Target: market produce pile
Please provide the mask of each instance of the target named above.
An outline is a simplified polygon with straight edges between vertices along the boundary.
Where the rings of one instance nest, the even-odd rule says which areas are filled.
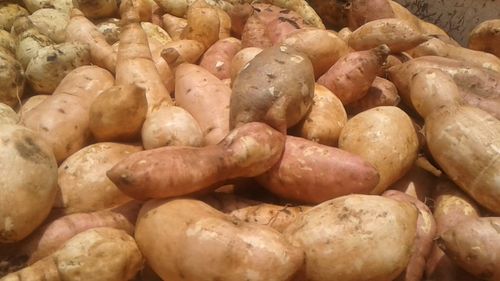
[[[419,19],[402,6],[390,0],[263,0],[17,0],[0,2],[0,281],[343,281],[500,281],[500,19],[480,23],[470,36],[467,48],[458,44],[439,27]]]

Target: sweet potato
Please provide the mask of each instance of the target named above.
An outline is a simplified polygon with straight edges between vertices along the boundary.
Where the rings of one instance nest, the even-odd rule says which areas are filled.
[[[218,144],[229,132],[229,107],[231,95],[231,89],[225,85],[216,77],[200,66],[192,64],[183,64],[176,68],[175,93],[176,104],[188,111],[196,120],[202,130],[205,144]]]
[[[141,133],[142,126],[145,120],[148,106],[145,94],[145,89],[140,88],[132,84],[130,85],[113,86],[102,92],[91,104],[89,114],[89,128],[92,134],[97,141],[124,141],[137,140]]]
[[[47,141],[54,151],[56,158],[59,163],[78,150],[89,144],[91,132],[88,127],[90,106],[94,98],[98,96],[100,92],[112,86],[114,81],[112,74],[106,70],[95,66],[84,66],[76,69],[69,73],[61,82],[52,95],[30,111],[26,112],[22,119],[23,124],[37,132]]]
[[[257,55],[239,74],[233,83],[233,90],[230,103],[230,128],[234,128],[246,123],[261,121],[282,132],[298,123],[306,114],[312,103],[314,92],[314,74],[312,65],[307,56],[289,47],[281,46],[266,49]]]
[[[0,29],[0,49],[4,48],[3,49],[11,53],[11,54],[15,54],[16,45],[16,41],[12,35],[8,32],[4,30]]]
[[[8,105],[14,107],[22,96],[24,92],[24,88],[25,80],[23,67],[13,56],[13,55],[4,50],[0,49],[0,65],[2,65],[2,68],[0,68],[0,89],[2,89],[0,92],[0,102]]]
[[[182,39],[186,39],[195,40],[203,44],[205,50],[207,49],[219,39],[219,34],[221,23],[216,8],[209,5],[203,0],[198,0],[188,7],[186,16],[187,18],[187,25],[181,36]]]
[[[173,92],[175,87],[174,83],[175,83],[174,71],[161,55],[164,49],[165,45],[152,38],[148,38],[148,44],[151,54],[151,58],[153,61],[157,72],[162,82],[170,94]]]
[[[306,24],[319,28],[324,29],[325,27],[321,19],[313,8],[309,4],[306,0],[270,0],[269,3],[282,8],[291,10],[295,12],[301,16]]]
[[[207,70],[221,80],[226,79],[231,77],[231,62],[233,58],[241,49],[241,41],[233,37],[229,37],[220,40],[214,43],[203,55],[200,61],[199,65]]]
[[[157,198],[164,198],[184,195],[209,189],[215,184],[224,180],[239,177],[254,177],[264,172],[278,161],[284,146],[284,136],[262,123],[250,123],[234,130],[217,145],[212,145],[201,148],[183,147],[168,147],[136,153],[120,162],[107,173],[108,177],[126,194],[136,199]],[[173,173],[172,171],[179,171],[179,173]],[[171,171],[167,174],[163,171]]]
[[[248,3],[238,3],[233,6],[233,7],[229,13],[229,15],[231,19],[231,31],[234,36],[240,39],[243,32],[244,27],[248,19],[254,12],[254,8]]]
[[[465,106],[447,106],[434,112],[425,119],[425,133],[428,147],[434,159],[452,180],[480,204],[495,213],[500,214],[500,186],[498,182],[500,175],[500,159],[499,155],[500,139],[500,121],[484,111],[473,107]]]
[[[475,50],[487,52],[495,55],[500,58],[500,37],[499,33],[500,29],[500,19],[493,19],[491,20],[485,21],[476,26],[471,32],[469,36],[468,44],[468,48]]]
[[[382,45],[373,49],[366,51],[362,51],[349,53],[340,58],[327,72],[320,77],[317,82],[330,90],[346,105],[360,99],[366,94],[374,80],[377,73],[382,66],[389,52],[387,45]]]
[[[6,31],[10,31],[13,24],[16,19],[20,17],[27,16],[29,15],[28,11],[23,7],[19,5],[13,3],[3,2],[4,3],[0,3],[0,29],[2,29]]]
[[[339,148],[360,156],[374,166],[380,174],[380,180],[375,188],[370,192],[373,194],[380,194],[402,177],[409,171],[417,157],[419,146],[418,137],[411,119],[405,112],[396,107],[390,106],[383,106],[371,109],[358,114],[349,120],[342,130],[339,140]]]
[[[349,48],[347,44],[333,32],[321,29],[303,29],[290,33],[282,43],[284,45],[290,46],[298,51],[306,54],[312,62],[315,74],[315,77],[319,78],[323,74],[335,63],[342,57],[349,52]]]
[[[242,48],[238,53],[236,53],[231,62],[231,81],[234,81],[237,76],[240,72],[255,56],[261,52],[262,52],[262,48],[252,47]]]
[[[204,45],[198,41],[192,40],[182,39],[184,40],[177,40],[165,45],[161,55],[173,70],[179,65],[183,63],[196,63],[203,54],[205,50]]]
[[[297,125],[295,129],[300,137],[325,145],[336,146],[341,131],[347,121],[347,114],[340,100],[330,91],[325,87],[318,84],[315,84],[313,103],[309,111],[301,122]]]
[[[27,8],[30,13],[34,13],[40,9],[49,8],[57,10],[65,14],[68,14],[74,6],[74,4],[72,0],[22,0],[22,2],[26,8]]]
[[[120,161],[129,155],[142,150],[142,147],[135,145],[129,145],[114,143],[97,143],[88,146],[78,151],[66,159],[60,166],[58,172],[58,180],[59,192],[54,207],[58,208],[62,208],[63,213],[68,214],[82,212],[88,212],[101,210],[106,208],[110,208],[131,200],[131,199],[121,192],[106,176],[106,172]]]
[[[17,124],[19,121],[19,117],[17,113],[9,106],[5,104],[1,103],[0,104],[0,124]]]
[[[406,23],[410,25],[416,30],[422,31],[421,24],[422,21],[415,15],[401,4],[396,1],[388,0],[389,4],[390,4],[394,14],[395,18],[397,18],[406,21]]]
[[[162,27],[152,23],[148,22],[141,22],[141,26],[148,38],[148,41],[153,40],[155,40],[162,45],[166,44],[172,41],[172,39],[170,36]]]
[[[345,1],[335,1],[313,0],[308,0],[309,5],[316,11],[324,24],[327,28],[335,30],[339,30],[347,25],[347,16],[345,7],[348,3]]]
[[[157,274],[164,280],[190,280],[205,281],[218,279],[222,281],[236,280],[275,281],[283,281],[290,280],[302,265],[304,256],[301,248],[292,245],[286,241],[282,234],[267,226],[245,223],[221,213],[200,201],[184,199],[167,201],[153,200],[145,204],[140,213],[136,227],[135,238],[148,263]]]
[[[114,73],[116,65],[116,55],[113,51],[112,47],[107,43],[106,38],[97,28],[94,24],[90,21],[77,9],[73,9],[71,13],[71,17],[66,29],[66,39],[69,43],[74,41],[88,44],[90,49],[90,55],[92,59],[92,63],[108,70]]]
[[[340,38],[347,44],[350,36],[352,34],[352,30],[351,30],[347,27],[345,27],[338,31],[337,36]]]
[[[120,2],[119,9],[119,14],[121,15],[126,12],[125,10],[130,8],[128,5],[131,5],[133,10],[137,12],[138,13],[138,17],[140,22],[151,22],[152,16],[152,12],[151,1],[147,0],[129,0],[129,3],[126,5],[123,5],[124,1],[118,1]]]
[[[229,213],[230,216],[242,221],[255,224],[266,225],[271,227],[281,232],[301,214],[311,208],[307,206],[283,206],[264,203],[256,205],[237,209]]]
[[[434,175],[420,167],[415,163],[412,168],[399,180],[393,184],[392,184],[390,188],[400,191],[415,198],[422,202],[426,203],[430,199],[432,190],[434,190],[436,183],[436,178]]]
[[[328,280],[359,281],[378,280],[393,280],[404,270],[410,258],[412,245],[416,234],[417,214],[416,208],[410,204],[379,196],[367,195],[349,195],[327,201],[308,210],[301,215],[285,229],[284,234],[293,245],[302,246],[305,252],[305,262],[299,280],[321,281]],[[356,257],[355,263],[350,259],[346,258],[346,252]]]
[[[438,236],[457,225],[461,222],[472,219],[479,218],[480,214],[477,204],[465,194],[455,185],[448,181],[440,181],[437,185],[433,195],[434,209],[433,213],[436,223]],[[430,280],[451,281],[479,281],[463,270],[452,261],[435,243],[426,265],[426,275]]]
[[[26,79],[34,91],[38,94],[52,94],[64,77],[73,70],[81,66],[88,65],[91,63],[90,50],[88,45],[76,42],[72,43],[65,43],[44,47],[38,50],[37,55],[31,59],[26,68]]]
[[[388,190],[383,193],[383,196],[397,200],[402,202],[406,202],[412,204],[417,208],[418,212],[416,235],[413,245],[412,252],[409,262],[404,272],[395,280],[406,281],[419,281],[423,278],[425,269],[426,261],[429,256],[432,249],[434,238],[436,234],[436,223],[430,210],[425,204],[414,197],[395,190]]]
[[[214,193],[207,194],[197,198],[197,199],[202,201],[218,211],[225,213],[230,213],[237,210],[257,205],[262,204],[262,202],[254,200],[231,193],[219,192],[212,192]]]
[[[36,57],[38,50],[43,48],[54,44],[54,42],[47,36],[39,32],[28,17],[23,16],[19,18],[13,23],[12,30],[12,34],[16,34],[17,40],[17,44],[15,52],[17,60],[21,63],[25,70],[28,64],[32,58]]]
[[[385,79],[376,76],[367,92],[363,97],[356,101],[346,106],[346,110],[351,114],[355,114],[380,106],[396,106],[400,103],[400,98],[398,94],[397,89],[393,83]]]
[[[22,104],[18,112],[20,116],[24,116],[26,113],[27,112],[36,107],[49,97],[51,96],[49,95],[34,95],[36,96],[32,96],[22,102]]]
[[[388,0],[350,0],[349,2],[348,0],[347,13],[348,26],[351,30],[355,30],[366,23],[375,20],[389,18],[395,18],[395,15],[390,4]]]
[[[102,33],[107,43],[111,45],[119,41],[120,25],[120,20],[115,18],[108,18],[107,20],[99,22],[96,26],[97,30],[101,33]]]
[[[497,255],[500,251],[500,236],[499,232],[500,226],[500,217],[484,217],[461,222],[452,228],[441,234],[437,242],[440,248],[466,271],[483,280],[500,280],[500,269],[498,266],[500,263],[500,257]]]
[[[498,72],[500,72],[500,59],[494,55],[480,51],[477,51],[458,46],[454,46],[446,43],[438,39],[433,38],[417,46],[409,51],[409,52],[412,57],[430,56],[439,56],[458,60],[468,62],[475,65]]]
[[[401,65],[392,67],[388,70],[389,78],[396,86],[403,100],[408,101],[410,96],[410,88],[411,78],[416,74],[428,68],[436,68],[452,76],[453,79],[459,88],[461,92],[465,94],[464,98],[467,103],[480,108],[500,118],[500,86],[500,74],[468,63],[446,58],[433,56],[426,56],[413,59]]]
[[[52,207],[57,191],[57,164],[53,153],[49,145],[35,132],[23,126],[1,122],[0,127],[0,166],[0,184],[2,196],[0,196],[0,217],[2,221],[0,225],[0,243],[10,243],[24,239],[41,224],[48,215]]]
[[[54,281],[75,280],[116,281],[129,280],[134,277],[143,265],[143,258],[133,238],[124,231],[105,227],[91,229],[78,234],[65,243],[63,247],[53,254],[19,271],[10,274],[0,279],[2,281],[17,281],[40,280]]]
[[[391,18],[389,19],[380,19],[368,22],[355,30],[353,32],[349,38],[349,46],[357,50],[367,50],[383,44],[388,45],[392,53],[401,52],[410,49],[427,40],[429,37],[422,34],[405,21],[395,18]]]
[[[353,193],[362,193],[366,194],[373,190],[379,181],[378,171],[370,164],[360,157],[333,147],[322,145],[298,137],[287,136],[284,151],[282,157],[275,165],[257,178],[258,182],[272,192],[282,198],[299,202],[316,204],[334,198]]]
[[[69,21],[69,15],[55,9],[46,8],[35,11],[29,17],[29,18],[40,32],[48,37],[52,40],[57,43],[61,43],[65,42],[65,30],[67,25]]]
[[[107,18],[111,17],[117,14],[118,10],[118,5],[116,0],[97,0],[99,1],[91,0],[73,0],[74,7],[82,11],[85,17],[92,19]]]
[[[179,40],[183,31],[187,25],[187,21],[186,19],[174,16],[168,13],[167,13],[162,16],[162,20],[163,26],[164,28],[173,40]]]
[[[54,253],[70,239],[74,236],[89,229],[101,227],[108,227],[122,230],[131,235],[134,233],[134,225],[140,208],[142,204],[136,201],[130,202],[113,209],[105,210],[89,213],[77,213],[60,217],[41,226],[33,233],[25,239],[17,243],[11,244],[5,249],[8,254],[6,262],[14,263],[18,258],[24,261],[24,266],[32,264]]]

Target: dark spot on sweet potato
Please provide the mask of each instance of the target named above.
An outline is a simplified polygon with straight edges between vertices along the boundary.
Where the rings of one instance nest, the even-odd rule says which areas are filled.
[[[56,54],[52,54],[52,55],[47,56],[46,60],[49,62],[53,62],[57,60],[57,56]]]
[[[274,60],[274,61],[280,64],[285,64],[285,62],[281,60],[275,59]]]
[[[66,113],[64,109],[60,108],[57,110],[61,113],[65,114]]]
[[[275,79],[276,77],[276,75],[272,74],[266,74],[266,76],[270,79]]]
[[[45,160],[49,159],[49,156],[42,151],[38,145],[34,143],[33,139],[30,137],[23,137],[23,138],[15,142],[15,147],[18,152],[20,156],[29,161],[36,162],[34,163],[42,162]]]

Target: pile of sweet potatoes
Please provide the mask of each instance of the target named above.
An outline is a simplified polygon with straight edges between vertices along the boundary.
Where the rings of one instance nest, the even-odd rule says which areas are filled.
[[[500,44],[500,19],[483,22],[471,33],[468,47],[460,46],[440,28],[422,20],[392,0],[305,1],[301,0],[94,0],[12,0],[0,2],[0,281],[127,281],[216,281],[393,281],[500,281]]]

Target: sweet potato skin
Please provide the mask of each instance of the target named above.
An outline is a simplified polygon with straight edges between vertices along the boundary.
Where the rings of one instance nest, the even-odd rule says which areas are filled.
[[[373,81],[365,96],[354,102],[349,104],[346,109],[350,114],[356,114],[363,111],[380,106],[397,106],[401,100],[396,87],[392,82],[383,78],[377,76]]]
[[[355,155],[336,148],[318,144],[301,138],[287,136],[284,152],[279,162],[269,170],[257,178],[259,183],[282,198],[299,202],[314,204],[352,193],[363,193],[368,194],[378,184],[379,178],[378,173],[372,165]]]
[[[229,37],[220,40],[214,43],[203,55],[199,64],[202,67],[206,69],[220,80],[226,79],[231,77],[231,62],[233,58],[241,49],[241,41],[233,37]]]
[[[215,184],[226,179],[241,177],[251,177],[259,175],[268,169],[278,161],[284,146],[284,136],[277,131],[262,123],[253,122],[245,125],[233,131],[218,144],[201,148],[183,147],[167,147],[136,153],[123,160],[107,172],[108,177],[126,194],[136,199],[159,198],[165,198],[184,195],[202,191],[211,188]]]

